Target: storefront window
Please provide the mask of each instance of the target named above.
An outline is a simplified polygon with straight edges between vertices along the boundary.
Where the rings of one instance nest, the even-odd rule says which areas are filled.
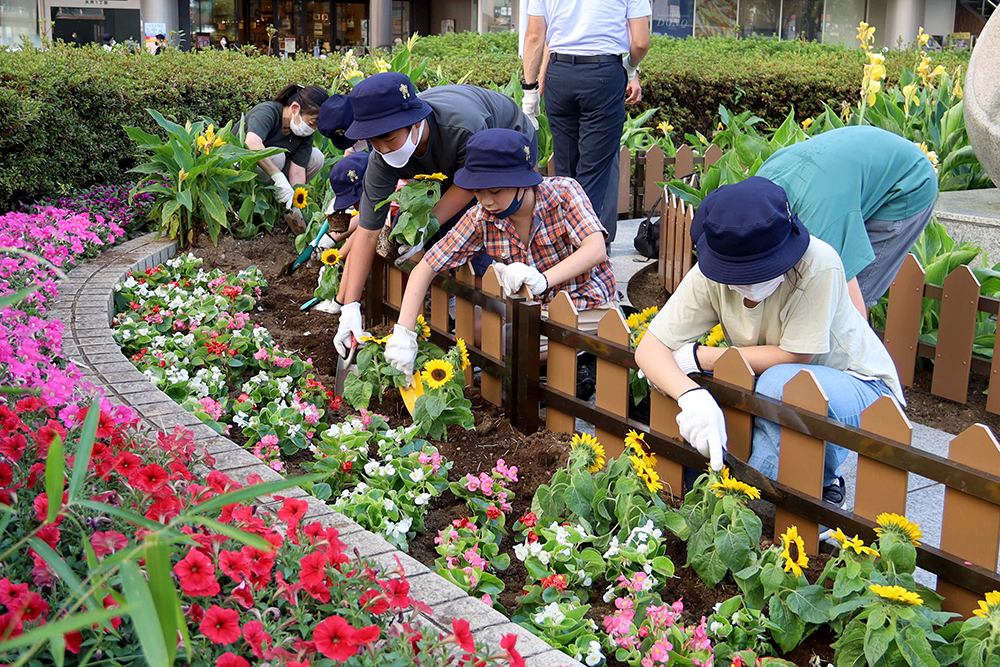
[[[248,32],[248,43],[254,46],[262,53],[268,53],[268,28],[275,24],[274,7],[274,0],[249,0],[249,15],[247,20]],[[277,43],[276,37],[272,44],[271,54],[276,53]]]
[[[333,35],[331,17],[331,2],[327,1],[309,2],[307,6],[308,17],[307,26],[307,33],[310,49],[313,54],[317,53],[317,45],[319,53],[332,51],[333,47]]]
[[[694,0],[652,0],[652,34],[683,38],[693,35],[694,7]]]
[[[803,39],[807,41],[819,41],[822,37],[822,18],[824,4],[823,0],[784,0],[781,34],[781,39],[786,40]]]
[[[756,36],[765,37],[771,37],[777,34],[778,30],[780,6],[780,0],[741,0],[738,23],[742,37]]]
[[[409,0],[394,0],[393,5],[393,40],[399,39],[404,42],[408,40],[410,36],[410,20],[411,4]]]
[[[736,32],[737,12],[738,0],[707,0],[697,2],[695,21],[695,37],[734,36]]]
[[[335,3],[336,11],[336,18],[334,26],[334,48],[351,48],[364,45],[366,41],[368,20],[367,15],[367,5],[363,3]]]
[[[38,0],[0,0],[0,45],[8,45],[19,44],[23,36],[31,39],[38,38]]]
[[[192,42],[195,47],[200,49],[221,48],[222,44],[222,38],[226,37],[226,48],[235,47],[238,40],[237,21],[237,0],[192,0],[191,7],[192,30],[194,37]]]
[[[865,0],[826,0],[826,13],[823,39],[825,43],[836,44],[851,47],[858,47],[860,43],[857,38],[857,26],[865,17]]]

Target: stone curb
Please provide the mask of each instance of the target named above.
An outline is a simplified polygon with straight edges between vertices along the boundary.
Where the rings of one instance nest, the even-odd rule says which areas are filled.
[[[158,389],[123,355],[109,328],[114,310],[114,285],[124,279],[129,271],[141,271],[161,264],[177,253],[177,243],[148,234],[112,249],[72,270],[68,280],[59,285],[59,295],[48,310],[48,316],[62,320],[66,329],[63,339],[64,354],[77,365],[86,380],[103,389],[109,398],[134,409],[148,426],[156,430],[169,431],[179,424],[193,431],[196,444],[216,458],[214,468],[243,483],[252,474],[260,475],[266,482],[284,478],[237,444],[217,433]],[[500,640],[504,634],[518,634],[517,649],[526,660],[526,667],[583,667],[582,663],[553,648],[533,634],[463,591],[408,555],[395,549],[381,537],[366,530],[322,501],[295,487],[282,493],[289,497],[301,497],[309,503],[306,519],[335,527],[349,549],[386,567],[394,566],[397,556],[409,580],[414,597],[429,605],[435,611],[428,622],[429,630],[450,633],[453,618],[467,619],[477,640],[485,643],[492,652],[501,651]],[[278,502],[272,499],[259,502],[266,508]],[[200,473],[207,474],[211,469],[199,464]]]

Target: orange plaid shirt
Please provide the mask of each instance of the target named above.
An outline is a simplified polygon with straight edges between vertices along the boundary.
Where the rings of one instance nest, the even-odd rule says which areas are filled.
[[[455,226],[423,257],[436,272],[446,271],[462,265],[483,249],[497,262],[505,264],[522,262],[543,272],[565,259],[578,249],[586,237],[597,232],[607,234],[582,187],[574,179],[562,177],[546,178],[534,188],[535,202],[531,236],[527,246],[519,237],[509,219],[496,218],[479,204],[468,210]],[[542,299],[546,304],[565,289],[578,310],[588,310],[616,300],[617,290],[611,263],[608,259],[583,274],[560,285],[551,285]]]

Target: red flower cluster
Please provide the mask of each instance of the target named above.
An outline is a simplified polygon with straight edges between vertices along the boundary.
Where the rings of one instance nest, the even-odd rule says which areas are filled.
[[[553,588],[560,592],[564,591],[567,586],[567,578],[563,573],[542,578],[541,581],[542,588]]]

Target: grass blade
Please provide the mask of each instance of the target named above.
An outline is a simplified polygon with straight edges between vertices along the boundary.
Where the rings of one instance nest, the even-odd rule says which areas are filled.
[[[64,474],[65,461],[64,456],[64,449],[62,439],[59,435],[55,434],[49,448],[45,471],[45,482],[48,505],[48,511],[45,523],[51,523],[57,518],[62,505],[63,491],[65,483]]]
[[[69,487],[68,502],[72,504],[85,478],[90,462],[100,415],[99,398],[95,398],[87,412],[75,457],[74,465]]]
[[[153,666],[169,664],[167,649],[161,629],[162,625],[157,613],[149,587],[138,565],[130,560],[121,565],[122,585],[130,608],[133,627],[139,639],[147,664]]]
[[[190,511],[201,514],[216,510],[228,505],[254,499],[264,495],[272,495],[277,492],[303,484],[316,481],[322,478],[323,474],[313,474],[290,479],[278,480],[255,485],[221,495],[194,506]]]
[[[29,544],[46,562],[70,590],[71,594],[75,597],[81,596],[88,590],[78,576],[59,554],[37,537],[29,539]],[[87,604],[90,609],[102,609],[103,605],[92,595],[88,595]]]
[[[168,654],[168,662],[172,664],[176,654],[178,622],[178,612],[180,612],[180,603],[171,574],[169,549],[156,535],[145,538],[146,567],[149,589],[159,620],[165,647]]]

